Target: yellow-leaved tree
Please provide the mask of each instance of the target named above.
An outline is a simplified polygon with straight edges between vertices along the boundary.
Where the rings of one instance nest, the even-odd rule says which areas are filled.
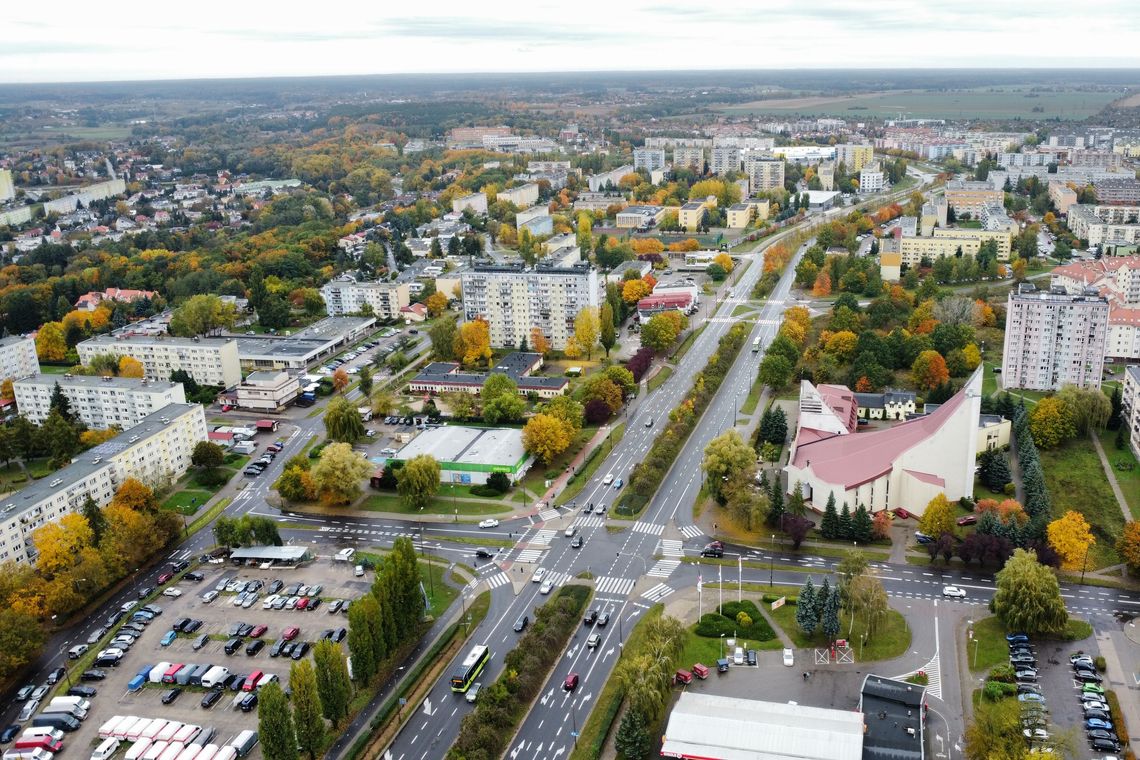
[[[597,342],[600,330],[600,320],[598,307],[588,306],[580,310],[575,318],[574,327],[575,325],[574,339],[579,349],[585,351],[587,360],[591,358],[593,348]]]
[[[455,339],[454,350],[455,355],[464,365],[473,366],[482,361],[489,361],[492,355],[490,343],[489,325],[485,320],[475,319],[465,322],[460,326]]]
[[[954,534],[955,526],[954,511],[953,507],[944,494],[937,494],[927,505],[919,522],[919,530],[927,535],[937,538],[944,534]]]
[[[571,437],[571,428],[564,420],[552,415],[538,413],[531,417],[524,428],[522,435],[525,450],[541,459],[545,464],[549,463],[569,446]]]
[[[1082,568],[1087,558],[1088,551],[1096,542],[1088,523],[1081,513],[1068,509],[1063,516],[1049,523],[1047,527],[1047,537],[1050,545],[1060,558],[1062,568],[1068,570],[1078,570]]]

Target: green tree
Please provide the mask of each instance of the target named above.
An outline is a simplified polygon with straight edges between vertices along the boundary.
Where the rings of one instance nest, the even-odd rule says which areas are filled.
[[[780,476],[777,474],[772,484],[769,494],[769,506],[766,518],[766,522],[770,527],[781,528],[785,514],[783,494],[783,490],[780,483]]]
[[[827,539],[833,539],[837,537],[838,533],[838,514],[836,508],[834,493],[829,493],[824,513],[820,525],[820,531],[822,536]]]
[[[349,627],[347,642],[353,665],[353,677],[362,686],[370,682],[376,672],[377,663],[375,659],[376,651],[376,643],[374,639],[374,631],[369,620],[365,616],[365,611],[361,605],[354,603],[350,606],[348,615]]]
[[[74,414],[72,410],[69,398],[64,394],[58,381],[54,385],[49,404],[49,409],[58,413],[64,420],[70,424],[74,424],[75,420]]]
[[[263,756],[268,760],[298,760],[298,745],[292,712],[278,681],[274,681],[258,689],[258,732],[262,747]]]
[[[852,517],[848,504],[845,501],[839,514],[838,527],[838,538],[845,540],[851,540],[854,535],[854,529]]]
[[[865,506],[861,504],[859,504],[852,516],[852,533],[851,538],[856,541],[864,543],[868,543],[872,540],[873,526],[873,522]]]
[[[290,305],[283,297],[277,294],[270,294],[264,301],[257,311],[259,325],[268,330],[279,330],[288,326],[291,322],[292,314]]]
[[[199,441],[195,446],[192,452],[191,461],[192,465],[208,471],[214,470],[223,465],[225,458],[225,453],[221,446],[211,441]]]
[[[41,427],[40,432],[42,440],[51,456],[50,462],[53,467],[60,468],[68,464],[80,449],[79,433],[76,428],[65,420],[57,410],[52,410]]]
[[[863,552],[856,550],[848,550],[836,568],[836,574],[838,579],[836,587],[840,592],[842,605],[849,613],[852,611],[851,604],[850,589],[853,582],[865,574],[869,566],[868,559]]]
[[[364,365],[360,370],[358,376],[358,387],[361,393],[364,398],[370,398],[372,394],[373,384],[373,372],[370,366]]]
[[[350,503],[361,495],[361,481],[372,472],[372,465],[363,455],[356,451],[347,443],[332,443],[323,448],[318,461],[312,470],[312,478],[319,495],[325,503],[334,505]]]
[[[493,425],[503,422],[512,422],[520,419],[526,408],[525,402],[518,394],[517,383],[505,374],[499,373],[492,373],[484,383],[481,395],[483,406],[483,418],[486,423]]]
[[[996,592],[992,602],[992,608],[1007,630],[1024,632],[1030,635],[1041,634],[1057,634],[1064,630],[1069,620],[1057,579],[1051,569],[1039,563],[1034,550],[1016,549],[996,576]]]
[[[458,335],[458,324],[455,316],[446,316],[436,320],[428,332],[434,354],[441,360],[448,361],[456,359],[455,350],[456,339]]]
[[[291,702],[293,706],[296,738],[300,751],[309,755],[310,760],[315,760],[322,746],[326,731],[322,716],[320,700],[318,694],[317,678],[311,660],[304,659],[291,665],[289,683],[292,690]]]
[[[329,401],[324,414],[324,421],[327,435],[330,440],[351,443],[365,435],[365,428],[359,410],[356,405],[343,396],[337,396]]]
[[[665,314],[655,314],[641,326],[641,345],[659,353],[663,352],[675,342],[679,333],[679,322],[670,318]]]
[[[1069,417],[1080,435],[1085,436],[1092,432],[1103,430],[1106,426],[1113,413],[1113,402],[1098,388],[1081,388],[1071,385],[1065,385],[1056,396],[1067,409]]]
[[[402,501],[407,508],[418,511],[426,507],[438,491],[440,484],[440,465],[434,458],[426,454],[421,454],[407,461],[397,473],[397,491]]]
[[[607,302],[601,306],[600,313],[600,330],[599,341],[605,350],[608,359],[610,351],[616,343],[616,333],[615,329],[613,307]]]
[[[783,445],[787,437],[788,427],[786,414],[782,408],[777,406],[770,406],[763,413],[759,427],[759,436],[762,441],[779,445]]]
[[[795,369],[794,364],[781,355],[767,352],[760,365],[757,379],[763,384],[775,389],[781,389],[787,386]]]
[[[210,334],[222,328],[231,329],[236,319],[236,309],[233,304],[223,301],[219,296],[211,294],[194,295],[173,311],[169,328],[170,332],[175,335],[190,337]]]
[[[101,509],[89,493],[85,498],[81,513],[86,520],[92,531],[94,544],[99,545],[107,527],[107,521]]]
[[[979,476],[983,484],[987,486],[991,491],[1000,492],[1007,483],[1011,482],[1012,476],[1005,454],[998,449],[989,449],[981,455],[979,463],[980,468]]]
[[[1069,409],[1061,399],[1056,396],[1050,396],[1040,400],[1029,414],[1029,427],[1035,446],[1046,449],[1055,448],[1076,435],[1077,429]]]
[[[795,618],[797,625],[808,637],[813,635],[819,622],[816,616],[815,589],[810,577],[805,581],[797,600]]]
[[[710,494],[722,502],[725,484],[743,475],[755,464],[755,452],[743,439],[736,430],[732,429],[712,439],[705,447],[702,468],[706,475],[706,484]]]
[[[644,715],[639,710],[629,709],[624,715],[615,738],[615,747],[622,757],[631,759],[638,758],[643,758],[648,755],[652,741]]]
[[[323,716],[335,725],[347,715],[352,689],[344,657],[339,647],[331,641],[321,639],[314,648],[313,657],[318,692]]]

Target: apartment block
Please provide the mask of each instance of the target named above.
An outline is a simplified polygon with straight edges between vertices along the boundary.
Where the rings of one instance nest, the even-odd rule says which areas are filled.
[[[1109,307],[1107,300],[1092,290],[1080,295],[1070,295],[1059,287],[1040,292],[1027,282],[1008,295],[1001,382],[1004,389],[1017,388],[1046,391],[1059,389],[1065,385],[1100,388],[1103,371]]]
[[[953,208],[958,217],[968,213],[975,218],[980,217],[983,207],[988,203],[1004,203],[1004,192],[1000,189],[996,189],[988,182],[965,180],[955,180],[947,183],[945,187],[945,198],[948,205]]]
[[[0,379],[19,379],[38,374],[40,370],[34,339],[30,337],[10,336],[0,339]]]
[[[731,205],[727,210],[727,226],[731,229],[742,229],[748,226],[751,222],[755,211],[753,205],[748,203],[739,203]]]
[[[571,162],[568,160],[563,161],[555,160],[529,160],[527,166],[528,173],[557,174],[569,174],[575,171],[571,167]]]
[[[868,193],[881,192],[885,187],[885,174],[882,169],[880,164],[874,162],[864,166],[859,173],[859,193]]]
[[[46,375],[40,374],[14,382],[15,399],[19,413],[35,424],[42,424],[51,412],[51,399],[57,384],[69,402],[72,413],[87,426],[94,429],[104,429],[115,427],[126,429],[138,424],[147,416],[169,405],[186,403],[183,385],[167,380],[149,380],[145,378],[105,377],[67,374],[61,375]]]
[[[496,193],[496,200],[510,202],[520,209],[530,207],[538,202],[539,186],[535,183],[528,183],[518,187],[506,190],[501,190]]]
[[[694,147],[678,146],[673,148],[673,164],[674,168],[690,168],[701,173],[704,169],[705,157],[705,151],[703,147]]]
[[[691,201],[684,204],[678,211],[678,224],[687,231],[696,231],[705,220],[707,213],[706,203],[698,201]]]
[[[572,266],[550,266],[539,264],[530,270],[521,264],[478,264],[462,274],[462,288],[466,320],[482,319],[488,322],[492,347],[515,347],[525,340],[529,344],[532,327],[539,327],[555,350],[563,350],[574,331],[574,320],[583,307],[599,305],[599,284],[597,271],[586,262]]]
[[[80,361],[87,365],[96,355],[105,354],[133,357],[143,365],[146,378],[153,380],[169,380],[171,373],[177,370],[184,370],[199,384],[229,388],[241,381],[241,375],[238,345],[235,339],[202,337],[185,338],[166,335],[99,335],[77,344]]]
[[[632,164],[627,164],[610,171],[594,175],[587,178],[588,188],[593,192],[599,192],[605,190],[610,187],[617,188],[622,177],[635,171]]]
[[[487,213],[487,199],[485,193],[474,193],[462,197],[453,199],[452,202],[452,211],[455,213],[462,213],[465,209],[469,209],[474,213]]]
[[[15,199],[15,187],[11,170],[7,169],[0,169],[0,203],[9,201]]]
[[[1082,204],[1075,204],[1070,207],[1067,219],[1067,224],[1071,232],[1090,246],[1107,245],[1132,245],[1140,243],[1140,223],[1136,223],[1136,215],[1140,208],[1136,206],[1109,206]]]
[[[711,154],[711,170],[714,174],[723,175],[729,172],[736,172],[740,171],[742,158],[740,148],[731,146],[726,146],[722,147],[713,147]]]
[[[1140,365],[1130,365],[1125,368],[1123,380],[1122,395],[1122,424],[1126,429],[1126,436],[1134,456],[1140,457]]]
[[[194,446],[207,438],[204,410],[200,404],[170,404],[144,418],[136,425],[113,438],[79,455],[70,465],[47,477],[35,481],[20,491],[0,500],[0,562],[33,563],[37,555],[33,539],[34,531],[70,512],[80,511],[89,496],[101,508],[111,501],[116,489],[128,478],[134,478],[152,487],[162,487],[176,480],[189,469]]]
[[[1067,215],[1071,207],[1077,203],[1078,197],[1075,191],[1063,183],[1059,182],[1048,182],[1048,191],[1049,197],[1054,206],[1060,214]]]
[[[1098,203],[1102,204],[1140,206],[1140,180],[1130,177],[1117,179],[1107,179],[1096,181],[1093,186],[1093,190],[1096,195]]]
[[[835,148],[835,162],[844,163],[847,173],[851,174],[859,171],[866,165],[874,160],[874,146],[869,144],[837,144]]]
[[[1072,294],[1083,293],[1092,288],[1109,302],[1108,331],[1105,352],[1107,360],[1126,363],[1140,361],[1140,255],[1104,256],[1098,259],[1073,261],[1052,270],[1051,286],[1063,289]]]
[[[373,315],[379,319],[397,319],[401,309],[410,304],[410,291],[408,283],[383,281],[367,282],[358,282],[350,278],[340,278],[327,283],[320,289],[329,316],[338,316],[360,313],[366,305],[371,307]]]
[[[634,149],[633,153],[635,170],[644,170],[648,172],[665,168],[665,150],[661,148],[650,148],[640,147]]]
[[[785,167],[783,159],[772,157],[754,157],[748,159],[745,164],[746,172],[749,177],[752,191],[756,193],[783,188],[785,176]]]
[[[816,174],[819,178],[822,191],[834,191],[835,170],[836,166],[834,162],[827,161],[819,164]]]
[[[924,258],[932,261],[942,258],[957,255],[959,249],[966,255],[976,255],[981,245],[991,239],[997,244],[997,261],[1009,261],[1013,237],[1009,230],[962,229],[954,228],[933,228],[931,236],[919,236],[901,235],[884,238],[881,243],[880,264],[880,275],[883,280],[896,281],[901,277],[901,264],[911,267],[918,266]]]

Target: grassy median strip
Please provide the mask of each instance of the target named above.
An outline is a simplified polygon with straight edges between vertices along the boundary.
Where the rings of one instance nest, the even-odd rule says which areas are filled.
[[[609,444],[600,444],[587,454],[586,462],[569,478],[566,488],[555,498],[555,503],[564,504],[573,499],[581,492],[587,483],[591,480],[605,458],[603,451],[604,445],[606,454],[623,439],[626,426],[624,422],[613,428],[608,437]]]

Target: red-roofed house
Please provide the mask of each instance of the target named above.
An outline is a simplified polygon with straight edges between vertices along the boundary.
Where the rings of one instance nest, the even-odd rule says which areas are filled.
[[[858,421],[858,405],[854,393],[845,386],[827,384],[815,386],[810,381],[802,380],[799,403],[799,427],[836,435],[842,435],[855,432]]]
[[[125,289],[111,287],[102,292],[92,291],[81,296],[76,300],[75,308],[80,310],[95,311],[103,300],[107,300],[128,303],[143,299],[154,299],[157,294],[153,291]]]
[[[902,507],[920,516],[929,501],[941,492],[952,501],[972,494],[982,382],[982,375],[979,367],[956,395],[931,414],[894,425],[889,428],[862,433],[838,430],[824,431],[804,425],[821,417],[835,428],[841,422],[828,403],[826,412],[801,415],[789,462],[785,469],[789,490],[798,482],[805,498],[816,509],[822,511],[829,496],[834,495],[837,504],[847,503],[853,511],[860,503],[872,511]],[[801,387],[801,408],[804,400],[804,391]],[[821,399],[828,395],[817,391]]]
[[[1140,254],[1125,256],[1105,256],[1099,259],[1071,262],[1052,270],[1051,287],[1063,287],[1070,295],[1080,294],[1087,288],[1092,288],[1108,301],[1109,307],[1106,338],[1104,350],[1105,357],[1117,361],[1130,362],[1140,359]]]
[[[646,320],[658,313],[673,310],[685,312],[693,306],[693,299],[690,293],[683,292],[650,295],[638,301],[637,308],[640,319]]]
[[[421,303],[415,303],[400,308],[400,318],[405,320],[406,323],[413,322],[421,322],[425,321],[428,315],[427,307]]]

